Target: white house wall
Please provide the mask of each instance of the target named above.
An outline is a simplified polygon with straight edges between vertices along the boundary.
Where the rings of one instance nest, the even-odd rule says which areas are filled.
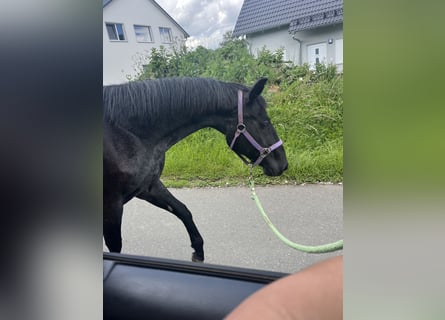
[[[249,44],[250,53],[256,55],[265,47],[271,51],[275,51],[280,48],[284,48],[284,59],[292,62],[297,65],[308,63],[308,46],[320,43],[326,43],[327,64],[336,64],[339,72],[343,72],[343,58],[335,56],[343,53],[343,24],[331,25],[333,26],[320,27],[315,29],[298,32],[293,35],[288,33],[288,26],[247,35],[246,39]],[[332,44],[328,43],[329,39],[333,40]],[[341,48],[335,46],[341,46]]]
[[[158,7],[149,0],[115,0],[103,8],[103,79],[104,85],[121,83],[128,81],[127,76],[134,77],[140,70],[142,64],[140,60],[142,56],[146,57],[152,48],[158,48],[162,45],[168,49],[172,44],[162,43],[160,38],[159,27],[167,27],[171,28],[173,39],[184,39],[184,35],[174,22],[161,12]],[[106,28],[105,23],[119,23],[123,24],[126,37],[126,41],[110,41]],[[153,42],[147,43],[137,42],[135,36],[134,25],[150,26],[152,30]]]
[[[286,27],[267,30],[265,31],[247,35],[246,39],[249,45],[249,49],[251,54],[257,56],[260,51],[266,47],[270,51],[274,52],[281,48],[284,50],[284,54],[283,59],[287,61],[291,61],[296,64],[298,60],[298,53],[295,40],[294,41],[288,31],[288,26],[284,26]]]

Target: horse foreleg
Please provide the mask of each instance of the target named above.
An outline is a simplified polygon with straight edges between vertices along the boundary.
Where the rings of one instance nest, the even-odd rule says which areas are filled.
[[[191,213],[185,205],[174,197],[162,183],[162,182],[158,180],[148,189],[143,191],[136,196],[139,198],[145,200],[156,206],[166,210],[178,217],[183,223],[189,235],[191,242],[191,246],[195,251],[192,255],[192,261],[197,262],[204,262],[204,255],[203,246],[204,242],[193,220]]]
[[[103,232],[105,243],[108,248],[110,252],[120,253],[122,248],[121,227],[122,222],[123,206],[120,202],[116,203],[104,202]]]

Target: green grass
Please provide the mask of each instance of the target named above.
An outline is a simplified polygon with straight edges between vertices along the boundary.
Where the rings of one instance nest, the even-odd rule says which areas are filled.
[[[253,170],[257,184],[293,184],[327,182],[337,183],[343,181],[343,80],[341,76],[315,81],[308,76],[303,79],[295,82],[276,93],[266,92],[264,95],[269,104],[268,113],[280,137],[283,141],[289,165],[288,169],[282,176],[273,178],[265,176],[260,168]],[[215,130],[209,129],[203,129],[181,141],[167,152],[165,168],[161,178],[167,187],[233,186],[245,184],[249,174],[248,169],[236,155],[227,146],[224,136]]]

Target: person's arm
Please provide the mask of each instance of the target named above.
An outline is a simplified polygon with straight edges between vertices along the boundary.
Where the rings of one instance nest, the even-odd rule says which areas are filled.
[[[261,289],[245,300],[224,319],[229,320],[248,319],[281,320],[309,320],[313,319],[322,320],[327,319],[331,320],[342,319],[343,315],[343,257],[339,256],[320,262],[301,271],[276,281]]]

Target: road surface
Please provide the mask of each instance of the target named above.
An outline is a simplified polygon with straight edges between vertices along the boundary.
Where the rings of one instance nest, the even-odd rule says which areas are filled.
[[[173,194],[189,208],[204,240],[205,262],[208,263],[291,273],[331,256],[342,254],[342,251],[326,254],[308,254],[297,251],[283,244],[272,232],[262,218],[254,202],[250,197],[249,187],[230,187],[228,188],[215,188],[169,189]],[[306,245],[318,245],[343,239],[343,185],[304,185],[302,186],[275,186],[257,187],[256,192],[271,220],[282,234],[291,240]],[[125,205],[122,230],[123,236],[123,244],[122,253],[176,259],[189,261],[193,250],[190,246],[188,235],[180,220],[173,215],[146,202],[135,198]]]

